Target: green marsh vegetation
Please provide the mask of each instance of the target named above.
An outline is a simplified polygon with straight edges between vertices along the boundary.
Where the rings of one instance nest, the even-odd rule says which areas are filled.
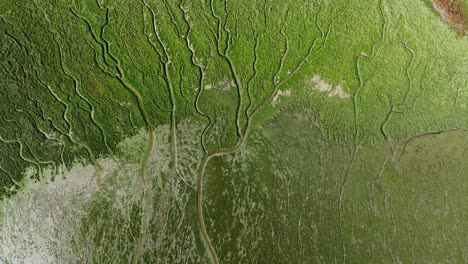
[[[410,262],[433,263],[466,261],[463,245],[463,183],[468,175],[467,159],[468,89],[468,47],[466,37],[459,38],[423,1],[267,1],[174,1],[47,1],[37,0],[20,3],[5,0],[0,5],[0,196],[7,200],[23,188],[23,177],[42,178],[45,170],[70,168],[78,163],[99,165],[99,158],[110,158],[119,161],[120,170],[107,178],[98,193],[93,196],[82,225],[77,228],[72,252],[96,263],[118,262],[149,263],[165,262],[220,263],[323,262]],[[135,196],[125,213],[114,213],[119,189]],[[95,251],[83,250],[84,243],[94,244]],[[128,140],[138,134],[137,141]]]

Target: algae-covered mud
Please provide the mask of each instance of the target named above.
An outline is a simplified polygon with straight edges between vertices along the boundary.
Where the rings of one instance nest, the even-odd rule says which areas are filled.
[[[268,0],[151,0],[117,1],[95,0],[20,1],[6,0],[0,2],[0,263],[388,263],[468,263],[467,243],[468,119],[468,43],[466,35],[467,1],[340,0],[284,1]]]

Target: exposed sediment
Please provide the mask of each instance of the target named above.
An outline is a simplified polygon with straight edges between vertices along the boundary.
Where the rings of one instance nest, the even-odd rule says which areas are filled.
[[[443,21],[444,21],[451,25],[456,31],[458,35],[462,36],[468,34],[468,5],[462,0],[432,0],[432,4],[434,8],[440,15]]]

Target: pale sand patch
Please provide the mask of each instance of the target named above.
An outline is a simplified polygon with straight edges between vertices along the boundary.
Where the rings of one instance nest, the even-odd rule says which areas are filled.
[[[73,238],[87,212],[87,206],[94,194],[98,192],[100,188],[98,182],[99,178],[103,179],[116,172],[119,164],[113,159],[106,158],[98,160],[98,167],[90,164],[84,165],[78,161],[74,166],[68,169],[62,167],[54,169],[50,168],[45,168],[39,181],[31,179],[34,169],[26,169],[25,176],[21,183],[22,189],[15,195],[0,202],[0,263],[33,263],[37,264],[60,263],[78,263],[82,261],[78,255],[74,254],[72,247]],[[138,170],[138,163],[135,167]]]
[[[204,90],[209,90],[214,88],[220,90],[224,91],[228,91],[236,87],[234,80],[222,79],[224,80],[219,81],[214,84],[207,84],[204,86]]]
[[[315,89],[322,92],[327,92],[331,90],[332,88],[333,87],[329,84],[318,75],[314,75],[311,81],[314,85]]]
[[[281,101],[281,97],[289,97],[291,96],[291,92],[289,89],[284,91],[280,90],[279,89],[277,93],[272,100],[271,105],[274,106],[278,105]]]
[[[127,232],[127,230],[114,229],[113,220],[118,219],[131,219],[133,205],[140,206],[144,195],[141,180],[139,176],[141,155],[146,149],[148,133],[143,127],[136,135],[125,139],[118,144],[119,153],[118,162],[108,158],[99,160],[101,169],[78,162],[70,168],[46,169],[40,181],[30,180],[36,173],[34,169],[28,169],[24,175],[28,175],[20,184],[23,188],[17,194],[0,202],[0,263],[84,263],[93,256],[99,256],[102,247],[92,242],[103,237],[94,231],[104,229],[106,234],[114,232]],[[167,224],[170,210],[174,206],[170,201],[188,201],[188,193],[178,178],[168,181],[172,184],[163,184],[160,176],[164,173],[168,177],[170,168],[171,154],[169,125],[155,127],[156,143],[147,168],[147,178],[149,186],[158,189],[160,197],[153,206],[158,209],[158,214],[152,213],[152,208],[148,211],[149,219],[162,227]],[[179,147],[179,170],[181,177],[192,184],[196,182],[197,161],[204,155],[198,147],[198,136],[205,126],[186,120],[180,124],[177,132]],[[111,206],[112,215],[93,215],[92,225],[85,234],[81,228],[85,220],[90,218],[90,205],[96,204],[96,199]],[[172,233],[166,233],[166,229],[160,228],[156,240],[148,238],[146,242],[149,248],[160,248],[172,238]],[[107,240],[107,246],[120,246],[126,241],[114,240]],[[195,245],[196,229],[190,237],[191,244]],[[197,254],[194,247],[191,254]],[[99,184],[99,177],[104,180]],[[116,252],[117,256],[123,252]]]
[[[340,84],[334,87],[333,85],[329,83],[319,75],[315,74],[311,79],[306,81],[307,84],[311,86],[314,90],[321,92],[327,93],[329,97],[339,97],[343,99],[350,99],[350,94],[346,93],[344,89],[343,84]]]
[[[13,197],[0,202],[0,209],[2,213],[0,231],[0,260],[9,263],[57,263],[56,255],[60,254],[68,261],[78,261],[72,256],[69,247],[75,225],[79,225],[81,219],[85,213],[84,208],[98,188],[95,175],[97,171],[94,166],[78,164],[69,170],[63,170],[57,175],[52,175],[52,170],[44,172],[45,178],[39,182],[26,177],[22,183],[25,187]],[[103,161],[102,166],[106,171],[109,166],[113,168],[114,164]]]
[[[346,99],[350,98],[350,95],[345,92],[342,86],[343,85],[337,85],[334,90],[327,95],[330,96],[337,96],[341,98]]]

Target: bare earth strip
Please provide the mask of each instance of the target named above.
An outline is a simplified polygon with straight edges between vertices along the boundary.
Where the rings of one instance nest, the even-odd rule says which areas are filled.
[[[464,5],[463,0],[432,0],[433,7],[441,16],[442,20],[448,23],[456,30],[458,35],[462,36],[468,34],[468,18],[467,16],[468,12],[468,8]]]

